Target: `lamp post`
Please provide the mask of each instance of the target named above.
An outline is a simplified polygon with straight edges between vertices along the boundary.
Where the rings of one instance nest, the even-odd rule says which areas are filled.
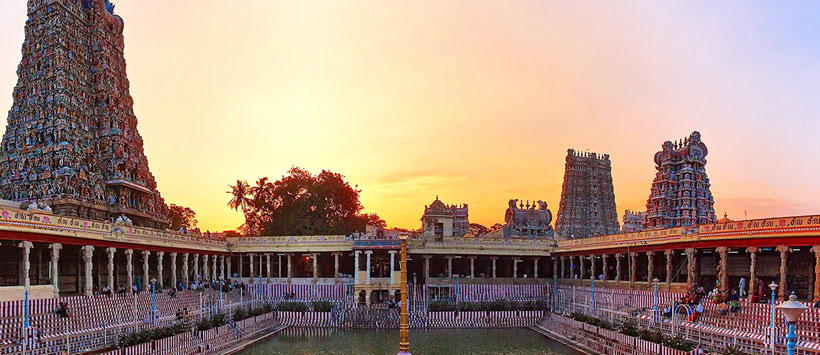
[[[775,297],[775,292],[778,287],[778,284],[773,281],[770,285],[768,285],[771,290],[771,319],[770,328],[774,328],[775,326],[775,307],[774,303]]]
[[[399,350],[398,355],[410,355],[409,333],[408,316],[408,303],[407,280],[407,240],[409,236],[407,234],[399,235],[401,242],[401,254],[400,258],[401,268],[401,278],[400,276],[401,288],[400,295],[401,295],[400,326],[399,337],[400,335]]]
[[[220,310],[221,310],[223,302],[223,297],[222,293],[223,289],[223,285],[224,277],[220,276],[219,279],[219,306]]]
[[[654,285],[654,305],[653,309],[654,311],[658,311],[658,285],[660,280],[658,278],[654,278],[652,281]]]
[[[155,296],[155,285],[157,281],[155,278],[151,278],[153,279],[150,279],[152,294],[152,302],[151,315],[152,323],[155,322],[156,318],[156,312],[157,312]]]
[[[777,330],[775,326],[775,304],[774,306],[775,298],[775,292],[779,285],[773,281],[770,285],[768,285],[771,290],[771,322],[768,331],[770,340],[769,346],[773,353],[775,348],[774,346],[777,338],[776,334]]]
[[[797,296],[792,292],[788,301],[781,304],[777,307],[783,314],[789,324],[788,333],[786,337],[788,341],[787,346],[787,351],[788,355],[794,355],[795,351],[796,343],[795,341],[797,337],[795,333],[795,325],[800,316],[808,307],[797,301]]]
[[[595,290],[594,283],[595,279],[594,275],[590,277],[591,283],[591,304],[593,308],[593,310],[597,309],[595,299]]]

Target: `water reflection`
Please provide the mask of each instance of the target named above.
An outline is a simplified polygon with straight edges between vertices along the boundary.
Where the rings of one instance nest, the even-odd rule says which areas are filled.
[[[521,355],[550,354],[578,354],[578,353],[535,332],[528,329],[444,329],[418,330],[412,329],[411,334],[411,351],[414,355],[441,354],[498,354]],[[282,332],[241,352],[242,355],[281,354],[301,354],[305,355],[322,354],[334,355],[349,354],[361,355],[366,354],[396,354],[398,349],[398,330],[353,330],[306,328],[288,328]]]

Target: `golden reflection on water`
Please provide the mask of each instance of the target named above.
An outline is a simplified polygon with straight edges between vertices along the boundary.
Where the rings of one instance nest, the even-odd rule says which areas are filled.
[[[462,354],[526,355],[578,354],[578,353],[529,329],[521,328],[513,329],[439,329],[423,330],[411,329],[411,352],[415,355]],[[398,348],[398,330],[371,330],[359,329],[351,330],[320,328],[288,328],[280,333],[241,352],[241,355],[279,354],[284,355],[379,355],[383,354],[396,355]]]

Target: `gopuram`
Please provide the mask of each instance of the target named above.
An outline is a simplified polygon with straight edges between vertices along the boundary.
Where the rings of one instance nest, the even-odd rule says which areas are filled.
[[[611,173],[611,162],[608,154],[601,154],[585,152],[577,152],[573,149],[569,149],[567,153],[564,178],[558,214],[555,227],[561,234],[570,238],[583,238],[617,233],[620,229],[616,209],[613,180]]]
[[[647,208],[644,225],[645,229],[656,229],[689,226],[714,223],[716,218],[713,206],[714,200],[710,190],[710,181],[706,173],[705,167],[708,150],[705,144],[701,140],[700,132],[695,131],[687,138],[675,142],[667,141],[663,143],[662,150],[656,153],[654,157],[657,172],[652,184],[651,192],[646,204]]]
[[[123,215],[136,225],[160,228],[166,227],[167,206],[156,188],[156,182],[149,169],[130,94],[124,56],[123,19],[114,13],[114,5],[107,1],[91,0],[68,0],[44,1],[30,0],[22,53],[23,57],[18,69],[18,79],[0,151],[0,193],[4,199],[18,202],[26,208],[51,210],[62,215],[107,221]]]

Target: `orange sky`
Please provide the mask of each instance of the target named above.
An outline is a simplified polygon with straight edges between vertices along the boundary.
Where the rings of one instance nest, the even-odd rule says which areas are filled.
[[[447,203],[469,203],[471,221],[489,225],[502,221],[507,199],[545,200],[557,214],[567,147],[611,153],[618,210],[643,208],[654,175],[653,156],[664,140],[682,138],[699,129],[710,151],[707,165],[718,214],[726,211],[734,218],[767,216],[816,213],[820,190],[814,180],[820,168],[816,139],[820,130],[820,70],[816,3],[793,3],[774,9],[767,2],[702,4],[650,2],[417,1],[411,2],[356,1],[186,0],[119,0],[115,11],[125,19],[126,56],[135,108],[151,168],[167,201],[190,206],[197,212],[202,230],[233,229],[243,221],[241,215],[226,208],[228,184],[238,179],[277,178],[295,164],[317,172],[324,168],[339,172],[361,188],[366,211],[379,213],[392,226],[419,228],[422,209],[438,195]],[[9,109],[23,37],[25,0],[7,0],[0,3],[0,108]]]

